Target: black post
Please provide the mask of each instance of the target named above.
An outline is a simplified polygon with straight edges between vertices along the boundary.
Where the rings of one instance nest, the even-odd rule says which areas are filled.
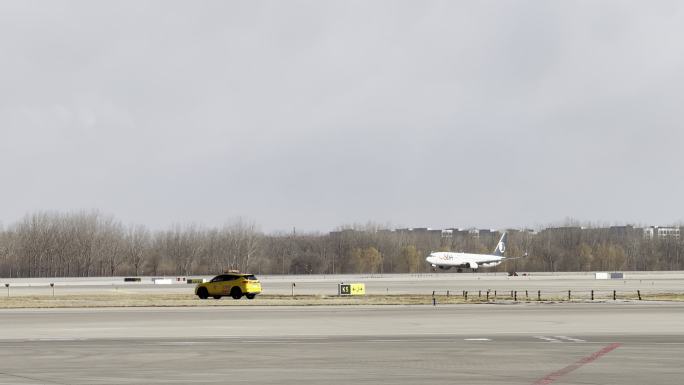
[[[528,291],[527,289],[525,292],[526,300],[529,300]]]
[[[514,293],[512,289],[511,292],[511,293],[510,297],[513,298],[514,297]]]
[[[541,292],[542,291],[538,290],[538,301],[541,301]]]
[[[517,301],[517,291],[514,291],[514,301]]]
[[[489,294],[490,292],[489,289],[486,293],[486,299],[488,303],[489,300]]]
[[[568,301],[572,300],[571,299],[571,290],[568,290]]]
[[[481,299],[481,289],[478,293],[478,299]]]
[[[594,298],[594,290],[591,290],[591,299],[593,302]]]
[[[468,292],[466,291],[465,290],[464,295],[465,301],[467,301],[468,297]]]
[[[637,290],[638,298],[640,300],[642,300],[640,292],[640,290]]]
[[[432,300],[433,304],[433,306],[436,306],[436,298],[433,296]]]
[[[446,295],[448,298],[449,296],[449,290],[447,290]]]
[[[497,292],[495,289],[494,294],[494,299],[495,301],[497,296]]]
[[[614,290],[613,293],[613,300],[616,300],[616,290]]]

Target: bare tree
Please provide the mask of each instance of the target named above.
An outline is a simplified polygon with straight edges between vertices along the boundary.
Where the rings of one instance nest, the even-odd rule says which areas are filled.
[[[141,269],[145,262],[145,258],[151,247],[151,239],[149,231],[143,225],[134,225],[129,227],[126,233],[124,246],[126,258],[128,262],[133,268],[133,273],[136,277],[141,274]]]

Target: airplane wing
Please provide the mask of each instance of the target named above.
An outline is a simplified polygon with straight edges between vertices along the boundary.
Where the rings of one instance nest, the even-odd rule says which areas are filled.
[[[498,259],[483,261],[477,261],[478,264],[484,264],[498,262],[503,262],[508,260],[517,259],[523,258],[528,256],[528,254],[526,252],[524,255],[515,257],[505,257],[502,259]]]
[[[487,260],[477,261],[478,266],[479,265],[492,263],[501,262],[502,262],[507,259],[496,259],[494,260]]]

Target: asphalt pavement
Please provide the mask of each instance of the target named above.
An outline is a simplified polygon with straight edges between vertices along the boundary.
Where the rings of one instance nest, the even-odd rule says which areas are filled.
[[[667,303],[605,303],[589,304],[511,304],[501,305],[283,307],[58,309],[0,310],[0,384],[164,384],[199,383],[306,384],[552,384],[681,384],[684,377],[684,305]]]

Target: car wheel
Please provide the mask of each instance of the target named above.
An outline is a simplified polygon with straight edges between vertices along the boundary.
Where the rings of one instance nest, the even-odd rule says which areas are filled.
[[[207,299],[208,297],[208,292],[206,288],[202,287],[200,288],[199,288],[197,292],[197,296],[201,299]]]
[[[240,299],[242,296],[242,292],[240,288],[238,287],[233,287],[231,290],[230,294],[233,299]]]
[[[214,299],[219,299],[222,297],[220,296],[213,296]]]
[[[254,299],[256,295],[257,294],[246,294],[246,297],[251,300],[252,299]]]

